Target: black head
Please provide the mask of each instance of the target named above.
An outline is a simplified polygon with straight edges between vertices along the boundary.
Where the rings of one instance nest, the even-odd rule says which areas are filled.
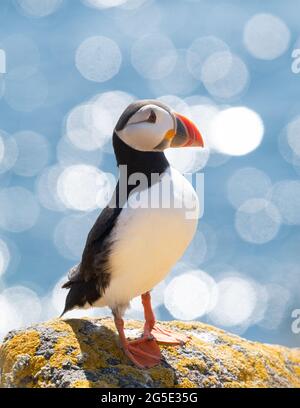
[[[199,131],[193,123],[185,117],[175,112],[167,106],[159,101],[153,100],[139,100],[129,105],[121,115],[115,127],[113,139],[114,148],[118,163],[130,165],[132,160],[142,160],[146,157],[152,158],[161,156],[156,153],[162,153],[166,148],[173,147],[196,146],[203,146],[203,141]]]
[[[122,114],[117,123],[114,131],[121,140],[135,150],[147,152],[156,151],[162,151],[170,147],[199,146],[203,146],[203,140],[196,126],[187,118],[177,113],[161,102],[154,100],[140,100],[129,105]]]

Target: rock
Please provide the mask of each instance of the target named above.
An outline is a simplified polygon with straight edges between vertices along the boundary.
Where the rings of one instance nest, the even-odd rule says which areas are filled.
[[[191,335],[190,341],[183,347],[161,346],[164,361],[157,367],[145,370],[135,368],[121,350],[112,320],[108,318],[103,319],[84,319],[54,320],[9,333],[0,348],[0,387],[41,387],[45,388],[62,387],[150,387],[300,387],[300,349],[289,349],[284,347],[251,342],[213,327],[197,322],[184,323],[180,322],[160,323],[166,326]],[[134,337],[141,332],[143,322],[127,321],[126,324],[128,337]]]

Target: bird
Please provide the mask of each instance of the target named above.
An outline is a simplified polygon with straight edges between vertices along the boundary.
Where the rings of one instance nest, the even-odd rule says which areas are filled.
[[[182,345],[188,340],[187,336],[172,331],[157,324],[151,303],[151,290],[166,277],[172,268],[182,256],[192,239],[197,228],[199,209],[198,197],[192,185],[184,176],[169,164],[164,151],[169,148],[204,147],[202,135],[195,124],[189,119],[158,100],[145,99],[133,102],[122,113],[113,131],[112,140],[117,166],[119,170],[119,179],[110,201],[97,218],[87,237],[80,263],[69,270],[67,282],[61,286],[68,290],[62,315],[75,308],[103,307],[108,306],[112,312],[122,349],[134,365],[142,369],[152,367],[160,363],[162,358],[159,344]],[[133,298],[141,296],[145,320],[142,336],[134,340],[127,340],[124,329],[124,314]]]

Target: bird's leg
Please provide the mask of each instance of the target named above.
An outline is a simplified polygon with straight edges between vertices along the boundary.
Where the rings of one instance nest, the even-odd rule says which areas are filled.
[[[150,292],[146,292],[146,293],[142,295],[142,302],[144,309],[145,322],[144,331],[144,337],[153,338],[158,342],[164,344],[174,345],[183,344],[188,341],[188,337],[182,334],[177,333],[156,324],[155,319],[154,313],[152,309]]]
[[[116,327],[118,331],[120,340],[125,353],[134,364],[139,368],[150,368],[160,363],[161,357],[160,350],[158,345],[154,339],[145,338],[139,339],[136,341],[128,341],[125,335],[124,328],[124,321],[121,317],[114,315],[114,319]]]
[[[142,297],[142,302],[144,310],[144,316],[145,320],[144,329],[144,336],[149,338],[153,338],[153,336],[151,332],[155,324],[155,316],[152,308],[151,301],[151,297],[150,292],[145,292],[147,293],[142,294],[141,299]]]

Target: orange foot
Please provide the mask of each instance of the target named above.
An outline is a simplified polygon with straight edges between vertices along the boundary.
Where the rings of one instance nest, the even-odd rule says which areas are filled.
[[[151,333],[156,341],[162,344],[177,345],[182,345],[186,343],[189,339],[189,337],[184,335],[184,334],[174,332],[170,330],[156,324],[155,325],[151,331]]]
[[[159,347],[152,335],[146,333],[140,338],[132,341],[128,341],[125,335],[124,328],[124,322],[122,318],[118,316],[114,316],[115,325],[118,331],[122,347],[125,353],[129,358],[137,367],[142,368],[149,368],[159,364],[161,360],[161,355]]]
[[[139,368],[150,368],[155,366],[159,364],[161,360],[161,355],[160,350],[158,345],[154,339],[150,337],[143,337],[136,340],[131,341],[127,341],[126,344],[123,344],[123,348],[125,353],[134,364]]]

